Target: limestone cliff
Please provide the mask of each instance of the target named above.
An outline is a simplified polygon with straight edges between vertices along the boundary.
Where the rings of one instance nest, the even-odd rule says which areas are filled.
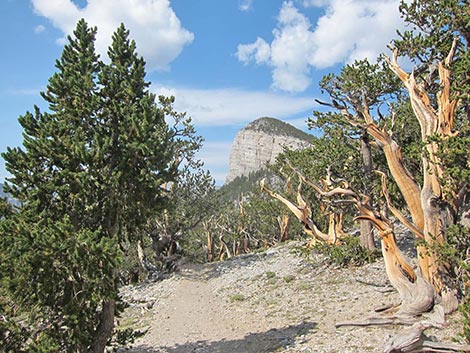
[[[238,132],[233,142],[229,162],[229,171],[226,180],[226,184],[239,176],[246,176],[250,173],[262,169],[268,163],[273,163],[277,155],[282,152],[284,147],[295,149],[305,148],[311,139],[310,135],[307,134],[289,124],[273,118],[259,118],[249,124],[244,128]]]

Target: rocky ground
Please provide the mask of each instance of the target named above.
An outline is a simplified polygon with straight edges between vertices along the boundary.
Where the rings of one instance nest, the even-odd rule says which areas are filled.
[[[130,304],[120,322],[121,326],[147,330],[145,335],[129,348],[119,348],[119,352],[140,353],[250,353],[339,352],[344,353],[381,352],[387,337],[401,331],[403,327],[384,326],[380,327],[347,327],[335,328],[335,323],[370,316],[375,308],[399,301],[397,293],[389,286],[382,261],[356,268],[336,268],[327,264],[323,255],[304,256],[301,243],[293,242],[270,249],[262,253],[240,256],[224,262],[203,265],[181,264],[178,272],[163,281],[125,287],[122,294]],[[449,324],[446,328],[426,333],[441,341],[453,342],[461,329],[459,314],[448,317]]]

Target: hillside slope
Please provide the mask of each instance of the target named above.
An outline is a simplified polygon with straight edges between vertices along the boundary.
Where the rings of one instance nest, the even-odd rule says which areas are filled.
[[[374,308],[399,301],[398,295],[387,283],[385,272],[381,261],[359,268],[342,269],[327,266],[321,254],[307,259],[300,255],[300,243],[291,242],[284,246],[273,248],[263,253],[241,256],[225,262],[202,265],[184,265],[179,272],[170,278],[161,282],[144,284],[136,287],[126,287],[122,294],[131,304],[121,322],[125,326],[149,329],[146,333],[127,353],[260,353],[335,352],[348,353],[381,352],[385,336],[399,332],[403,328],[397,327],[334,328],[336,322],[352,319],[359,319],[371,314]],[[439,340],[453,342],[459,329],[459,314],[450,317],[450,325],[444,329],[427,333],[436,335]]]

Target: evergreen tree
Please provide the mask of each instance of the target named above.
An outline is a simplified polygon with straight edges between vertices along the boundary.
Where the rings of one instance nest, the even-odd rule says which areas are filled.
[[[4,297],[13,303],[15,309],[10,311],[2,331],[7,331],[12,343],[4,349],[11,352],[103,352],[114,332],[114,316],[120,309],[118,294],[119,271],[122,267],[124,243],[134,241],[135,236],[150,216],[162,208],[166,199],[161,185],[176,178],[177,169],[172,157],[175,135],[165,122],[164,111],[156,105],[155,96],[148,91],[148,84],[145,80],[145,62],[135,53],[135,43],[128,40],[128,32],[122,24],[114,35],[109,52],[110,64],[103,64],[94,52],[95,28],[91,28],[81,19],[56,65],[57,69],[42,96],[49,105],[49,112],[41,112],[36,106],[34,114],[28,113],[18,119],[24,130],[24,148],[9,149],[3,155],[11,176],[5,190],[22,203],[22,207],[2,219],[0,230],[0,271]],[[18,318],[27,318],[18,325]]]
[[[100,191],[107,196],[102,198],[105,203],[100,211],[103,221],[107,219],[109,231],[118,232],[120,236],[132,236],[145,221],[163,205],[165,198],[162,188],[163,184],[176,178],[176,160],[173,164],[176,145],[174,140],[175,132],[170,130],[165,122],[164,109],[157,108],[155,101],[156,97],[147,90],[149,83],[145,81],[145,61],[135,53],[135,42],[128,39],[129,33],[122,24],[113,36],[113,42],[108,52],[111,62],[104,67],[99,77],[101,106],[98,118],[100,122],[97,138],[100,149],[96,151],[96,160],[95,177],[102,186]],[[139,205],[131,208],[130,205]]]

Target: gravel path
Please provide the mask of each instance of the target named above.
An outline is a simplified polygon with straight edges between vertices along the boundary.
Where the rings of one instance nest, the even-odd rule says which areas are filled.
[[[120,321],[122,326],[148,329],[147,333],[131,347],[119,351],[133,353],[250,353],[339,352],[344,353],[381,352],[385,338],[404,329],[399,327],[349,327],[335,328],[335,322],[363,318],[372,314],[374,308],[399,301],[398,295],[388,284],[383,266],[381,261],[358,268],[340,269],[326,265],[323,257],[319,255],[307,257],[300,255],[300,244],[293,242],[258,254],[245,255],[224,262],[202,265],[182,265],[180,271],[168,279],[155,283],[149,283],[123,289],[123,295],[131,304]],[[455,314],[449,318],[450,324],[447,328],[427,334],[435,334],[439,340],[452,342],[459,330],[459,316]]]

